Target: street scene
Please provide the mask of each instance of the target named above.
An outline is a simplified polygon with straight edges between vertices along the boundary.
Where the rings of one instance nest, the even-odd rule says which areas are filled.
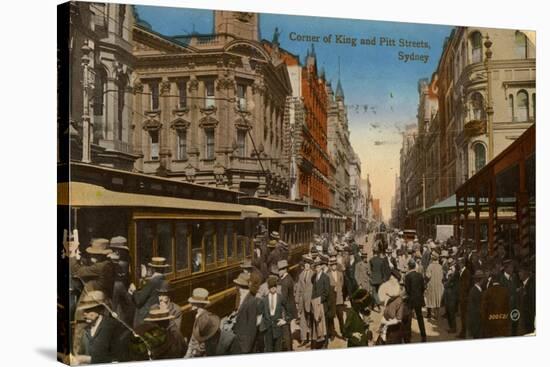
[[[534,31],[404,23],[103,3],[69,2],[58,6],[58,360],[73,365],[295,351],[535,335],[536,221],[535,159],[536,153],[536,36]]]

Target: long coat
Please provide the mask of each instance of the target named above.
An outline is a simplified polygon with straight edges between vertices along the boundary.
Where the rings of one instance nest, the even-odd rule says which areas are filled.
[[[279,280],[279,283],[281,287],[281,295],[285,303],[286,307],[286,311],[290,319],[296,319],[297,315],[296,305],[294,295],[294,288],[295,284],[290,274],[288,273],[284,278]]]
[[[370,275],[371,273],[370,281],[372,285],[376,286],[381,284],[387,280],[386,277],[390,278],[388,274],[389,272],[388,265],[386,260],[378,256],[374,256],[376,257],[371,258],[369,262],[370,268]]]
[[[340,305],[344,303],[343,291],[344,281],[344,276],[341,271],[336,270],[338,271],[333,272],[331,269],[327,274],[329,277],[330,283],[333,288],[334,288],[335,294],[335,303],[336,305]],[[334,273],[336,273],[336,276],[334,276]]]
[[[458,296],[457,288],[458,290],[459,277],[458,273],[455,269],[455,271],[449,274],[446,278],[444,282],[444,288],[443,299],[446,307],[450,307],[451,310],[456,310],[458,299],[457,294]]]
[[[467,324],[468,330],[470,334],[473,338],[477,338],[481,337],[481,305],[482,291],[479,290],[477,286],[474,285],[470,290],[468,297],[467,316]]]
[[[352,309],[347,310],[346,316],[346,320],[342,329],[342,334],[347,340],[347,346],[349,347],[368,346],[368,324],[363,320],[359,314],[355,309],[351,308]],[[357,338],[352,335],[355,333],[359,333],[361,334],[360,338]]]
[[[426,307],[431,308],[436,308],[440,307],[444,289],[443,284],[443,271],[441,265],[435,261],[430,264],[426,270],[425,275],[429,279],[427,284],[426,295]]]
[[[300,273],[296,286],[296,301],[299,313],[307,312],[308,314],[311,310],[311,302],[313,286],[311,278],[314,273],[312,270],[306,272],[305,270]]]
[[[257,304],[256,297],[249,293],[248,293],[240,306],[238,310],[233,328],[233,332],[235,333],[235,337],[231,350],[233,354],[239,354],[252,352],[256,336],[257,326],[256,328],[257,316]]]
[[[467,308],[468,302],[468,297],[470,289],[471,289],[472,283],[471,273],[468,267],[465,267],[461,275],[458,269],[459,276],[458,281],[458,298],[460,309],[465,312]],[[467,315],[461,315],[463,318]]]
[[[482,336],[486,338],[504,336],[510,336],[511,332],[511,328],[510,309],[508,289],[504,286],[498,283],[494,283],[482,294],[480,308],[481,322]]]
[[[369,276],[369,264],[364,262],[365,261],[359,261],[355,267],[355,272],[354,276],[357,283],[358,288],[368,290],[370,289]]]
[[[408,296],[408,301],[407,301],[411,308],[422,307],[424,304],[424,296],[425,286],[423,277],[420,273],[415,270],[410,270],[405,276],[404,285],[405,283],[405,289]]]
[[[312,300],[319,297],[320,299],[320,303],[323,305],[325,314],[327,313],[328,309],[328,305],[330,289],[330,281],[327,275],[323,271],[320,276],[319,280],[317,280],[317,274],[314,274],[311,280],[312,282]]]
[[[136,309],[134,320],[134,326],[142,324],[147,316],[149,312],[151,307],[158,302],[158,289],[160,289],[166,281],[164,275],[160,274],[154,274],[145,284],[141,289],[137,290],[133,294],[133,299]]]

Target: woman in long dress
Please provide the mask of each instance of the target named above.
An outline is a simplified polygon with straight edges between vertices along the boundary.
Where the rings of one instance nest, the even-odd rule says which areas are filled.
[[[432,252],[431,258],[431,262],[426,269],[425,275],[427,280],[426,295],[426,306],[428,310],[428,319],[432,316],[437,320],[439,316],[439,307],[440,309],[444,290],[443,281],[443,269],[439,262],[439,256],[436,252]]]

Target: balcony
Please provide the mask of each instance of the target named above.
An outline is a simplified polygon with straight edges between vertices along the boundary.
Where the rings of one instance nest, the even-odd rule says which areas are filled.
[[[469,138],[481,135],[486,133],[487,125],[486,120],[475,119],[471,119],[465,123],[463,132],[465,137]]]

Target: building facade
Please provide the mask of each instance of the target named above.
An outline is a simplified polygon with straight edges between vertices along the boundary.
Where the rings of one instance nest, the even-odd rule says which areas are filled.
[[[287,97],[291,95],[291,86],[286,66],[276,51],[269,53],[258,39],[258,13],[214,11],[214,34],[165,37],[155,32],[142,21],[134,27],[134,54],[136,58],[135,77],[133,81],[135,99],[134,128],[134,153],[140,157],[135,165],[139,172],[162,175],[192,182],[236,189],[253,196],[274,196],[287,197],[289,192],[288,144],[285,140],[285,113],[287,106]]]
[[[132,104],[133,100],[131,82],[134,60],[132,53],[132,30],[134,23],[134,14],[132,5],[71,2],[69,6],[71,23],[69,40],[70,74],[70,86],[69,114],[73,159],[128,170],[132,170],[137,156],[133,154],[132,139]]]

